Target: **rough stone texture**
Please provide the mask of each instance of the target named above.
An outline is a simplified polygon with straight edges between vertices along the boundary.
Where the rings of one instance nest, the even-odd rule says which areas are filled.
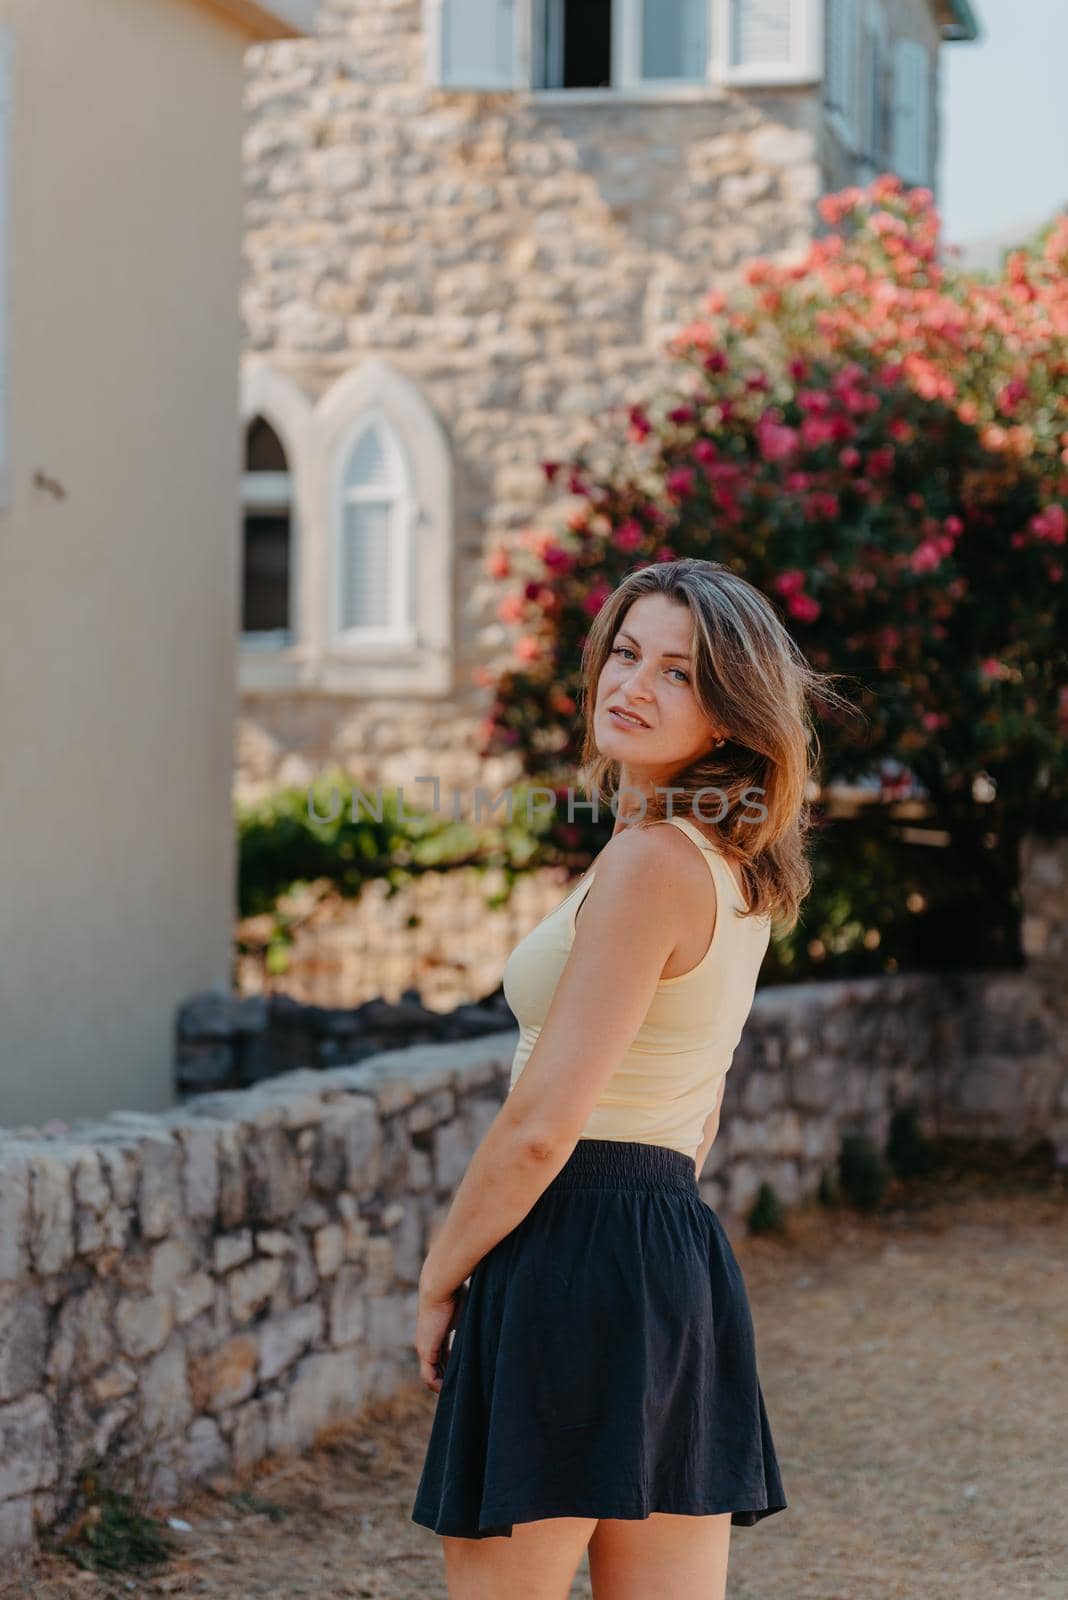
[[[45,1525],[59,1515],[85,1455],[107,1450],[164,1504],[195,1478],[250,1467],[268,1451],[302,1449],[322,1426],[418,1374],[413,1344],[419,1270],[457,1184],[503,1101],[517,1035],[513,1026],[482,1038],[416,1044],[328,1070],[287,1072],[247,1090],[203,1095],[158,1117],[119,1112],[100,1122],[0,1132],[0,1540],[13,1550],[34,1542],[34,1514]],[[700,1178],[701,1197],[725,1213],[742,1213],[766,1180],[788,1205],[813,1194],[848,1131],[884,1144],[894,1103],[914,1102],[926,1133],[991,1136],[1022,1146],[1047,1137],[1068,1166],[1068,1051],[1064,1021],[1064,957],[1068,910],[1068,846],[1028,841],[1023,854],[1029,965],[1023,972],[900,976],[760,989],[728,1077],[719,1131]]]

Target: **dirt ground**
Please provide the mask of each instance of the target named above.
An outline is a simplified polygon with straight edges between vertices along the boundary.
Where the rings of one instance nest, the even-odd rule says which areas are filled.
[[[728,1600],[1065,1600],[1068,1595],[1068,1456],[1068,1186],[1062,1179],[957,1174],[936,1185],[911,1184],[872,1217],[811,1206],[790,1214],[786,1236],[749,1238],[742,1227],[727,1225],[749,1289],[757,1335],[759,1368],[790,1506],[754,1527],[732,1529]],[[61,1556],[44,1556],[0,1588],[2,1596],[41,1600],[170,1595],[235,1600],[445,1600],[438,1538],[408,1519],[436,1396],[418,1384],[405,1395],[381,1403],[361,1428],[338,1428],[304,1459],[264,1465],[238,1488],[195,1494],[175,1515],[189,1523],[178,1554],[152,1576],[82,1573]],[[572,1596],[591,1596],[585,1565]]]

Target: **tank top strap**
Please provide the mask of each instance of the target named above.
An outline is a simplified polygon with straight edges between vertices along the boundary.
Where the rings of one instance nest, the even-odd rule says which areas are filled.
[[[678,827],[694,841],[704,854],[715,881],[718,893],[721,886],[725,886],[729,900],[741,909],[746,910],[747,906],[733,874],[728,866],[724,856],[689,818],[674,815],[664,820]]]

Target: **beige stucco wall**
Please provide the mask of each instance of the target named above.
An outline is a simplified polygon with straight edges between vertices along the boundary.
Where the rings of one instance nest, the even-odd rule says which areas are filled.
[[[230,811],[237,561],[237,528],[241,83],[246,34],[231,18],[183,0],[0,0],[0,19],[12,29],[10,502],[0,513],[0,679],[4,720],[0,784],[0,1126],[119,1107],[160,1108],[171,1101],[173,1008],[191,990],[229,975],[234,853]],[[38,471],[62,486],[63,498],[34,483]]]

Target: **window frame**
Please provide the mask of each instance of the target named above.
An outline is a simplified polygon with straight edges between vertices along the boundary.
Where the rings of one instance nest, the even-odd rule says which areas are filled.
[[[270,419],[260,412],[245,425],[245,433],[257,418],[263,420],[275,432],[289,465],[288,470],[267,472],[244,470],[241,479],[242,553],[244,557],[244,524],[247,513],[259,511],[286,511],[289,517],[288,584],[287,607],[290,622],[286,628],[255,630],[240,629],[240,646],[252,650],[283,649],[293,645],[296,637],[294,610],[295,595],[294,576],[295,529],[296,515],[293,472],[282,434]]]
[[[247,356],[241,364],[239,423],[238,561],[244,562],[244,515],[249,499],[259,500],[260,486],[252,492],[250,480],[278,478],[276,474],[246,472],[244,467],[247,430],[260,417],[275,432],[287,463],[289,520],[289,629],[245,633],[238,610],[238,644],[242,687],[272,686],[288,664],[298,659],[305,648],[311,622],[305,570],[308,493],[307,460],[313,407],[298,386],[261,356]],[[237,604],[240,608],[244,572],[239,564]]]
[[[792,16],[790,59],[781,63],[733,64],[731,42],[734,0],[706,0],[708,52],[704,77],[643,79],[639,75],[643,0],[612,0],[612,85],[581,87],[540,86],[534,76],[545,72],[547,49],[541,49],[549,27],[548,7],[562,5],[566,0],[514,0],[512,81],[485,86],[446,82],[442,68],[444,6],[448,0],[424,0],[425,73],[427,82],[441,89],[462,92],[516,92],[522,100],[540,103],[582,104],[617,103],[621,100],[719,98],[726,89],[817,83],[823,78],[823,0],[787,0]]]
[[[418,505],[412,490],[413,474],[403,441],[380,408],[372,407],[353,418],[337,445],[331,499],[335,512],[331,525],[329,563],[330,567],[329,589],[332,599],[328,648],[348,654],[413,649],[417,642],[414,571],[415,533]],[[341,584],[345,540],[347,536],[346,507],[361,500],[377,504],[387,498],[377,486],[351,486],[347,481],[349,464],[366,432],[377,430],[390,472],[390,539],[397,542],[397,558],[391,562],[389,605],[391,622],[384,626],[344,626],[344,597]]]

